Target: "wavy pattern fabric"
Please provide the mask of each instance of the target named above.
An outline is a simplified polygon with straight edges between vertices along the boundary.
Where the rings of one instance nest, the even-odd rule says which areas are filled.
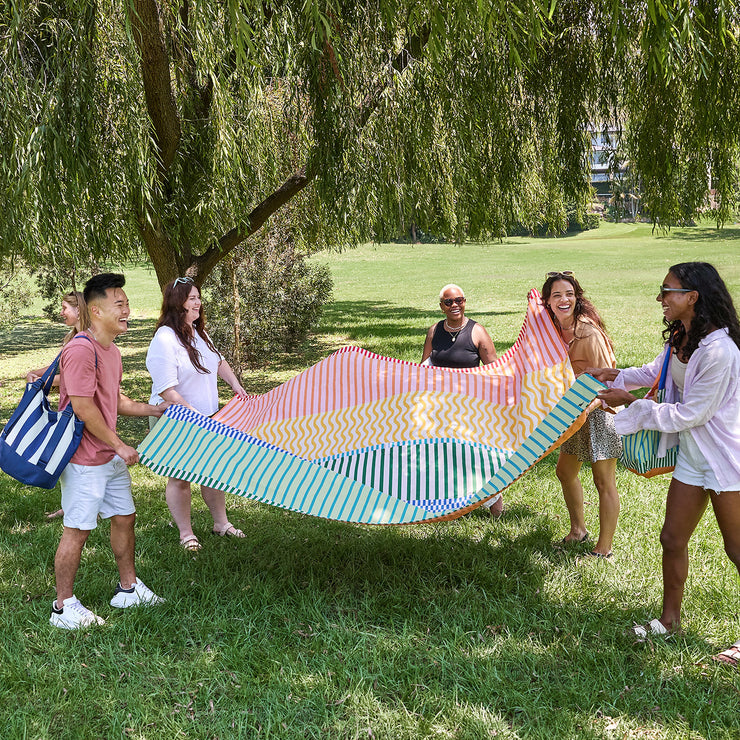
[[[602,385],[588,375],[579,378],[555,407],[525,440],[524,444],[503,463],[489,481],[463,499],[416,502],[403,500],[334,471],[317,462],[308,461],[252,436],[180,406],[171,406],[139,447],[140,461],[159,474],[203,484],[290,510],[332,520],[380,525],[421,523],[456,518],[503,490],[558,444],[577,419],[582,417]]]
[[[474,370],[434,368],[384,357],[353,347],[344,348],[265,395],[231,401],[211,420],[177,407],[171,409],[139,447],[142,461],[161,474],[198,482],[316,516],[366,523],[398,524],[452,518],[494,497],[578,427],[601,384],[585,375],[575,383],[565,347],[535,291],[530,292],[524,324],[515,344],[498,361]]]

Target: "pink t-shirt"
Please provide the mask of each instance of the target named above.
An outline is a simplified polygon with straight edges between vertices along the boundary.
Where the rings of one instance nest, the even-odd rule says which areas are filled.
[[[78,334],[63,348],[60,363],[60,401],[59,408],[63,409],[69,402],[69,396],[91,397],[100,410],[107,426],[115,432],[117,421],[117,410],[122,372],[121,354],[116,345],[112,343],[106,349],[89,335],[91,341]],[[80,445],[71,459],[73,463],[91,466],[103,465],[114,457],[114,450],[92,434],[85,427]]]

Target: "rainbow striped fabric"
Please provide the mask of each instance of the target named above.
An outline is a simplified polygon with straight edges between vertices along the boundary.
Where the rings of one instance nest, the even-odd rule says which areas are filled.
[[[141,461],[160,474],[204,484],[300,512],[331,519],[372,524],[402,524],[453,518],[495,497],[580,425],[601,384],[586,375],[575,381],[566,351],[535,290],[529,294],[527,314],[517,341],[498,361],[476,370],[435,368],[382,357],[354,347],[344,348],[264,395],[230,401],[212,420],[180,407],[171,407],[139,447]]]

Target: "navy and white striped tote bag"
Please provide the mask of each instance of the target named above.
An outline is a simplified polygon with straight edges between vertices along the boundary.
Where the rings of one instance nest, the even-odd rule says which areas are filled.
[[[83,422],[74,415],[71,404],[61,411],[51,410],[48,397],[60,358],[59,354],[41,378],[28,384],[19,405],[0,434],[0,468],[9,475],[22,483],[48,489],[54,488],[64,468],[80,444],[84,426]]]

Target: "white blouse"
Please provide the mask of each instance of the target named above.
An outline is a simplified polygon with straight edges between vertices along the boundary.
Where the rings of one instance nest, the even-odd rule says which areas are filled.
[[[218,368],[222,358],[218,352],[214,352],[195,331],[193,345],[200,354],[202,365],[208,369],[209,373],[199,372],[192,363],[185,348],[170,327],[164,326],[157,330],[148,348],[146,359],[146,366],[152,378],[152,393],[150,399],[150,404],[158,404],[163,400],[159,394],[171,387],[182,396],[185,401],[202,414],[210,416],[217,411],[219,406],[217,384]]]

